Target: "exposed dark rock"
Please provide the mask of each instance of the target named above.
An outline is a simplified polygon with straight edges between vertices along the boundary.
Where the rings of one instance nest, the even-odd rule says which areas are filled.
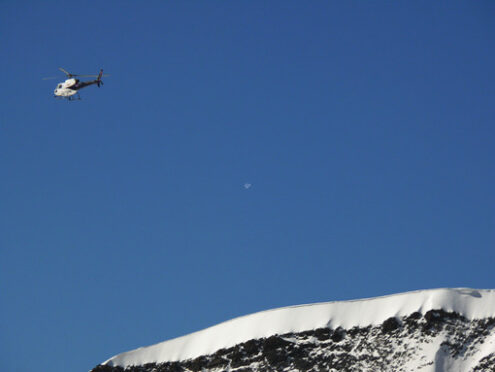
[[[106,365],[99,365],[97,366],[90,371],[93,372],[120,372],[125,370],[121,367],[113,367]]]
[[[387,333],[388,333],[399,328],[400,327],[400,323],[396,317],[390,317],[382,323],[382,332]]]
[[[316,337],[319,341],[323,341],[331,339],[330,338],[330,329],[328,328],[321,328],[314,331],[314,337]]]
[[[257,340],[251,340],[242,344],[242,347],[245,352],[249,355],[254,355],[258,353],[260,349],[260,342]]]
[[[278,336],[272,336],[268,338],[267,338],[264,343],[263,345],[263,349],[267,351],[271,351],[277,349],[283,348],[288,346],[291,343]]]
[[[495,371],[495,353],[492,353],[487,356],[481,359],[477,366],[473,369],[473,372],[491,372]]]
[[[336,329],[331,336],[331,339],[332,341],[337,343],[343,340],[345,336],[346,331],[339,327],[339,328]]]

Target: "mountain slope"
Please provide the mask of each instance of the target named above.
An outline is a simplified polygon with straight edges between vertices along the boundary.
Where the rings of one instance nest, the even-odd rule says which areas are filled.
[[[325,303],[290,307],[261,312],[231,320],[195,333],[147,347],[120,354],[95,367],[94,372],[121,370],[125,368],[131,371],[219,371],[223,370],[242,371],[296,370],[307,371],[331,370],[338,371],[408,371],[412,370],[438,372],[445,371],[476,371],[495,370],[495,290],[454,289],[439,289],[413,292],[362,300]]]

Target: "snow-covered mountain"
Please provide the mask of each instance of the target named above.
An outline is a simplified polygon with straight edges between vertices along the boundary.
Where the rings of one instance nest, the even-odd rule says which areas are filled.
[[[323,303],[282,308],[257,313],[237,318],[185,336],[120,354],[95,367],[91,372],[114,372],[126,370],[130,372],[229,371],[245,372],[252,371],[400,371],[440,372],[445,371],[495,371],[495,290],[455,289],[439,289],[412,292],[361,300]]]

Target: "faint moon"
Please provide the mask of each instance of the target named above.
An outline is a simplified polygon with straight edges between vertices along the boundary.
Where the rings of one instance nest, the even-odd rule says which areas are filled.
[[[247,189],[251,188],[252,184],[248,183],[245,183],[244,186],[245,189]]]

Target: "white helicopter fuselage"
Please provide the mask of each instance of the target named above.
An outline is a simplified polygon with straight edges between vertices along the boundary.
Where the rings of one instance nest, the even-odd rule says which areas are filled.
[[[74,89],[70,89],[70,87],[74,86],[77,82],[77,80],[73,78],[70,78],[66,80],[65,81],[58,84],[54,91],[54,95],[60,97],[69,97],[75,95],[78,91]]]

